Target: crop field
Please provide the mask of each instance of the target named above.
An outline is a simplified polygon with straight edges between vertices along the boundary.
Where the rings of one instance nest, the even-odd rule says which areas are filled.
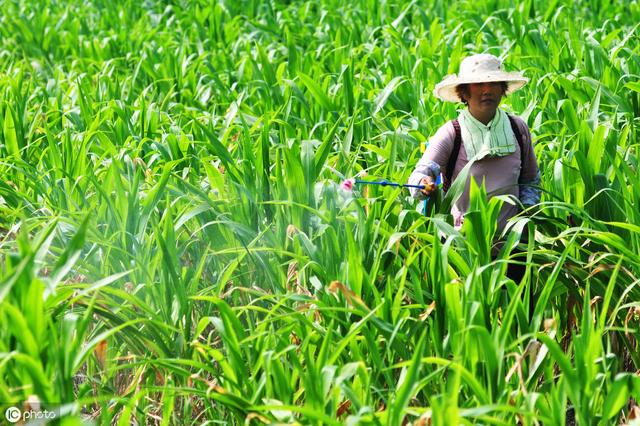
[[[620,0],[556,1],[192,0],[0,0],[0,421],[5,421],[5,407],[53,409],[60,424],[97,424],[512,425],[640,425],[640,26],[640,3]],[[457,72],[462,57],[487,52],[503,58],[506,70],[521,70],[531,83],[503,100],[502,107],[528,122],[541,172],[542,201],[511,220],[503,234],[496,232],[496,215],[507,198],[488,198],[483,187],[472,186],[470,210],[461,229],[453,228],[449,211],[460,186],[430,200],[425,215],[406,189],[369,185],[343,186],[345,178],[406,182],[431,135],[462,106],[437,100],[432,89],[445,75]],[[527,264],[521,283],[506,277],[508,264]],[[504,241],[497,258],[491,259],[495,240]]]

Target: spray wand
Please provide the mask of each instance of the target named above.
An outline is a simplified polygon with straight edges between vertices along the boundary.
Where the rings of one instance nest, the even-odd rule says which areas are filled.
[[[420,185],[404,184],[390,181],[385,179],[377,181],[367,181],[358,179],[354,179],[353,183],[357,184],[374,185],[387,186],[405,188],[411,188],[424,189],[425,187],[424,185]],[[424,200],[424,214],[427,215],[427,206],[430,198],[428,195]],[[436,186],[440,185],[442,180],[440,174],[436,180],[435,184]]]

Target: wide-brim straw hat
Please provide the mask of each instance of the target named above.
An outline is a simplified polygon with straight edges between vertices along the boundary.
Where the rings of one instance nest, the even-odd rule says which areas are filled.
[[[461,84],[465,84],[491,82],[503,82],[507,83],[506,95],[510,94],[524,86],[530,80],[520,72],[507,72],[502,69],[502,63],[500,59],[493,55],[489,54],[477,54],[463,59],[460,65],[459,74],[448,75],[439,83],[435,87],[433,92],[436,97],[444,101],[453,102],[462,102],[456,91],[456,87]]]

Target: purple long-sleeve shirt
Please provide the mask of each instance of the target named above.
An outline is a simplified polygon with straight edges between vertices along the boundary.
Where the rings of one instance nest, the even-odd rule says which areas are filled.
[[[519,198],[524,205],[533,205],[540,201],[540,191],[532,186],[539,183],[540,174],[532,144],[530,131],[526,123],[520,117],[514,117],[517,126],[522,136],[522,146],[525,152],[521,155],[520,145],[516,143],[516,151],[509,155],[497,157],[487,157],[477,161],[471,166],[469,177],[473,176],[478,184],[481,185],[484,177],[487,192],[490,196],[503,195],[511,195]],[[429,176],[434,177],[441,172],[445,174],[450,155],[453,149],[455,136],[455,130],[453,124],[450,120],[440,128],[430,140],[424,153],[409,178],[409,184],[418,185],[423,177]],[[462,223],[464,215],[469,207],[469,198],[470,184],[468,180],[465,189],[452,208],[451,212],[454,218],[454,224],[459,227]],[[507,220],[518,213],[518,206],[504,202],[498,218],[498,231],[502,230],[506,224]],[[461,143],[459,152],[452,176],[453,181],[469,161],[464,145]],[[410,189],[412,196],[419,199],[425,198],[418,189]]]

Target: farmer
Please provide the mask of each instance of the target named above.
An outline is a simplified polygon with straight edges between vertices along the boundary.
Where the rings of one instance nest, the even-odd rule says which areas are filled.
[[[526,207],[538,203],[540,199],[540,191],[535,187],[539,182],[540,176],[528,126],[521,118],[510,115],[498,108],[502,98],[525,85],[528,79],[519,72],[506,72],[502,70],[501,61],[495,56],[488,54],[478,54],[466,58],[461,62],[459,75],[450,75],[435,86],[434,95],[439,99],[450,102],[463,102],[466,106],[455,119],[441,126],[430,140],[426,150],[409,179],[409,184],[424,185],[425,189],[411,189],[412,196],[422,200],[436,189],[435,182],[438,175],[442,173],[444,190],[448,188],[469,161],[474,160],[469,175],[480,185],[484,179],[487,192],[490,196],[501,195],[514,195]],[[465,190],[452,208],[455,226],[460,228],[469,205],[469,181]],[[508,219],[519,212],[519,207],[505,202],[498,217],[498,232],[502,231]]]
[[[502,98],[525,85],[528,79],[519,72],[506,72],[502,70],[501,61],[495,56],[488,54],[478,54],[466,58],[461,62],[459,74],[447,76],[435,86],[434,95],[439,99],[450,102],[463,102],[466,106],[455,119],[441,126],[430,140],[426,150],[409,179],[409,184],[424,185],[425,189],[411,189],[412,197],[423,199],[437,189],[435,182],[438,175],[442,173],[444,190],[448,188],[469,161],[476,161],[470,166],[469,179],[473,177],[480,186],[484,178],[488,196],[511,195],[518,198],[526,208],[540,201],[540,191],[535,187],[539,182],[540,176],[528,126],[521,118],[509,115],[498,107]],[[461,227],[469,204],[470,184],[467,180],[465,190],[452,208],[455,227]],[[508,219],[519,212],[519,206],[504,202],[498,218],[498,233],[503,230]],[[506,274],[518,282],[524,273],[523,265],[511,264]]]

